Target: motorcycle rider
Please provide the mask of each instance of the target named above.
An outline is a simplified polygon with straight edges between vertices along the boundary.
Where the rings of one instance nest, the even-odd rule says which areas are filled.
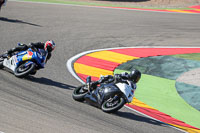
[[[99,84],[104,83],[109,83],[113,82],[115,84],[121,82],[119,83],[123,83],[130,84],[133,89],[136,89],[136,82],[137,84],[141,77],[141,72],[138,70],[135,69],[130,72],[131,73],[124,72],[120,74],[115,74],[114,76],[110,75],[105,76],[101,76],[99,80],[91,83],[89,89],[91,90],[95,90]]]
[[[51,57],[51,53],[55,48],[55,44],[53,40],[49,40],[44,43],[43,42],[29,43],[29,45],[23,44],[19,44],[18,46],[7,51],[7,55],[9,59],[11,57],[13,53],[21,51],[24,51],[28,49],[29,48],[34,48],[32,49],[36,48],[37,50],[40,49],[44,49],[47,55],[47,58],[46,63]]]
[[[4,4],[5,7],[7,0],[0,0],[0,10],[1,12],[1,8]]]

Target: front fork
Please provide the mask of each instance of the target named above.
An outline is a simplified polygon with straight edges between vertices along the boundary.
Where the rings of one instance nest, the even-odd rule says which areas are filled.
[[[120,96],[116,95],[112,98],[109,98],[107,101],[107,103],[108,101],[107,106],[112,107],[114,107],[117,103],[118,105],[118,101],[119,97]]]
[[[91,82],[91,76],[88,76],[86,79],[86,85],[88,89],[88,92],[91,92],[90,84]]]
[[[112,102],[118,99],[119,98],[118,95],[116,95],[112,98],[109,98],[108,101],[111,102]]]

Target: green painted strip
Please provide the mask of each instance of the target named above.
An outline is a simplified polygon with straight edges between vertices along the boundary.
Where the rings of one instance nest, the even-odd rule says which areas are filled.
[[[119,69],[115,69],[114,72],[114,74],[119,74],[123,72],[128,72],[129,74],[130,71],[123,70]]]
[[[176,80],[171,80],[163,78],[142,74],[142,77],[138,85],[135,95],[137,99],[152,107],[157,109],[162,112],[167,114],[174,118],[175,118],[195,127],[200,128],[200,112],[185,102],[179,95],[176,90],[175,85]],[[116,69],[113,73],[119,73],[123,72],[123,70]]]
[[[19,1],[23,1],[38,2],[45,2],[50,3],[65,4],[80,5],[92,6],[96,6],[109,7],[117,7],[128,8],[132,8],[145,9],[164,10],[196,10],[192,8],[162,8],[148,7],[134,6],[126,5],[122,5],[106,4],[97,3],[85,2],[72,1],[60,0],[16,0]]]
[[[172,57],[181,58],[185,59],[192,60],[200,61],[200,53],[193,53],[191,54],[184,54],[172,55]]]

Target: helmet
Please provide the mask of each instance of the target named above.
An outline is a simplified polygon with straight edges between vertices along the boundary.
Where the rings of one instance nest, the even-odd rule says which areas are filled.
[[[141,72],[138,70],[135,69],[131,71],[129,75],[129,80],[131,80],[135,83],[136,83],[140,80],[141,76]]]
[[[44,48],[46,50],[49,52],[52,52],[55,48],[55,44],[53,40],[49,40],[47,41],[46,42]]]

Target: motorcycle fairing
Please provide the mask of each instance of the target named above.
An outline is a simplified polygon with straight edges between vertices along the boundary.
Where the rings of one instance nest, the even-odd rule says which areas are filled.
[[[20,63],[25,62],[26,62],[25,66],[27,66],[33,63],[33,59],[36,62],[39,67],[40,68],[44,68],[45,63],[47,54],[46,54],[44,50],[34,51],[30,48],[26,51],[23,51],[18,53],[15,55],[14,55],[10,58],[9,59],[7,58],[4,59],[3,64],[6,68],[8,68],[14,72],[16,69],[20,64]]]
[[[127,82],[130,84],[122,83],[117,83],[116,85],[123,93],[126,97],[126,99],[128,103],[132,102],[133,99],[136,86],[134,84],[134,88],[132,88],[131,83]]]
[[[99,87],[90,93],[86,94],[85,97],[86,102],[92,105],[100,108],[103,102],[113,96],[122,92],[118,89],[119,88],[114,85],[116,84],[111,83],[109,84],[104,84]]]
[[[17,60],[19,62],[21,62],[32,59],[32,54],[29,55],[29,51],[24,51],[20,52],[16,54]]]
[[[46,51],[42,49],[38,49],[38,51],[37,51],[35,56],[39,58],[37,58],[35,59],[42,69],[43,67],[44,69],[46,62],[47,56],[47,52]]]
[[[19,63],[20,62],[24,61],[28,61],[33,60],[37,62],[37,65],[39,65],[39,67],[44,68],[45,65],[46,55],[45,51],[40,49],[39,50],[34,52],[30,47],[27,51],[19,52],[17,55]]]
[[[18,64],[18,61],[16,56],[17,55],[13,56],[10,58],[9,59],[5,58],[3,62],[3,65],[8,68],[12,70],[13,71],[17,68]]]
[[[23,61],[30,60],[32,59],[33,53],[34,52],[28,51],[27,52],[22,58]]]

